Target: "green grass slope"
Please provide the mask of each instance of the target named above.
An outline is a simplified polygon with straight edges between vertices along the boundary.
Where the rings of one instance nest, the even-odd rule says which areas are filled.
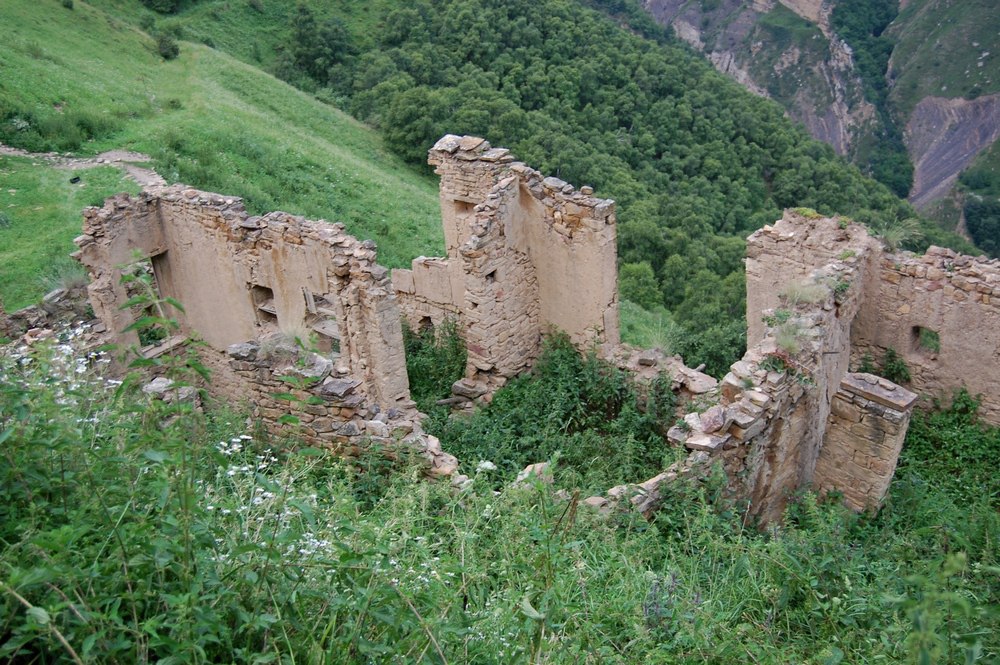
[[[0,141],[33,151],[54,150],[93,154],[112,148],[126,148],[151,154],[154,166],[167,180],[244,197],[252,212],[280,209],[298,214],[344,222],[352,234],[379,242],[381,262],[391,266],[406,265],[414,255],[441,253],[443,244],[434,179],[408,166],[384,149],[378,135],[343,113],[231,57],[205,46],[183,42],[178,60],[162,61],[150,36],[114,16],[115,4],[104,8],[77,1],[71,11],[57,1],[5,0],[0,6],[0,22],[6,30],[0,54]],[[40,290],[22,289],[16,294],[3,293],[11,304],[38,297]],[[37,195],[52,202],[66,197],[57,186]],[[13,271],[7,250],[0,250],[5,279]],[[19,265],[17,274],[38,272],[43,265]],[[38,176],[39,187],[63,175]],[[68,253],[73,247],[64,242],[50,251]],[[20,225],[19,210],[5,210]]]
[[[61,281],[82,273],[82,269],[68,255],[74,248],[72,241],[80,232],[82,207],[101,203],[105,197],[120,191],[137,192],[137,185],[124,178],[117,168],[105,167],[67,172],[29,159],[0,156],[0,297],[6,309],[12,311],[33,303],[47,290],[59,286]],[[70,183],[69,179],[75,176],[81,178],[79,183]]]
[[[946,0],[912,0],[899,14],[889,31],[896,41],[890,68],[890,77],[896,79],[890,98],[900,116],[905,118],[922,98],[929,96],[971,98],[1000,91],[1000,52],[997,48],[997,37],[1000,32],[1000,14],[994,0],[968,0],[961,2]]]

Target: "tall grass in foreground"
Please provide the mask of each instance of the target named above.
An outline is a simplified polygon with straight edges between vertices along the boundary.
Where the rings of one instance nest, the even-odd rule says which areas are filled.
[[[744,663],[989,662],[998,656],[997,514],[981,496],[958,502],[913,473],[895,482],[889,504],[877,518],[854,517],[807,494],[793,502],[785,527],[763,534],[743,529],[714,482],[677,488],[653,523],[624,511],[602,518],[574,502],[559,501],[545,485],[494,492],[493,471],[483,468],[461,494],[402,462],[391,475],[381,475],[385,465],[343,462],[319,452],[265,439],[236,412],[149,401],[130,380],[119,386],[95,373],[102,357],[75,358],[69,332],[50,348],[2,350],[0,373],[0,658],[18,662],[461,663]]]

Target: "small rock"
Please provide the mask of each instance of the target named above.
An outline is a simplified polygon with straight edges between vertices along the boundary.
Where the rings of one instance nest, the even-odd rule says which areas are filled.
[[[463,379],[455,382],[452,386],[452,394],[469,399],[475,399],[481,396],[487,392],[486,386],[479,384],[468,382]]]
[[[318,354],[312,353],[305,358],[308,362],[304,365],[297,363],[292,364],[276,371],[277,374],[294,377],[302,380],[306,386],[314,385],[329,376],[333,368],[333,364],[331,360]]]
[[[553,483],[553,477],[550,470],[550,466],[548,462],[543,462],[529,465],[522,470],[518,475],[514,484],[516,486],[523,486],[533,477],[538,479],[547,484]]]
[[[257,359],[259,349],[259,345],[252,342],[246,342],[230,345],[227,349],[227,354],[236,360],[245,361],[253,361]]]
[[[322,395],[331,397],[342,398],[353,392],[356,387],[360,385],[360,381],[347,379],[329,379],[318,388],[318,392]]]
[[[645,366],[649,367],[658,365],[658,354],[652,350],[646,350],[640,354],[637,361],[640,366]]]
[[[725,408],[719,405],[715,405],[701,414],[700,418],[703,431],[709,433],[716,432],[723,429],[725,424]]]
[[[67,290],[63,288],[58,288],[46,294],[43,298],[43,302],[47,304],[52,304],[57,302],[61,300],[66,294]]]
[[[158,377],[142,388],[142,393],[162,399],[168,391],[172,389],[174,382],[166,377]]]
[[[550,176],[545,178],[542,182],[543,186],[548,189],[553,190],[560,191],[569,184],[560,179],[553,176]]]

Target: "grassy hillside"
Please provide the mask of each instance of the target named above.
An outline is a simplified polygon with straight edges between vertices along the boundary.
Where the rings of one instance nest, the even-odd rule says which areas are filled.
[[[162,61],[150,36],[101,9],[78,1],[71,11],[56,0],[10,0],[0,4],[0,21],[5,27],[5,45],[0,51],[0,141],[30,150],[71,150],[84,155],[114,148],[128,148],[151,154],[154,166],[167,180],[244,197],[252,212],[281,209],[298,214],[344,222],[353,234],[379,242],[381,262],[391,266],[405,265],[414,256],[443,251],[435,182],[386,151],[377,135],[347,115],[231,57],[202,45],[183,43],[178,60]],[[32,294],[19,287],[18,294],[0,293],[19,304]],[[52,202],[64,196],[57,188],[37,195]],[[52,174],[38,177],[39,187],[63,177]],[[0,263],[7,271],[9,256],[0,249]],[[20,225],[21,211],[5,211]],[[73,247],[64,243],[58,251],[70,252]]]
[[[902,10],[889,30],[890,36],[896,40],[890,67],[890,76],[896,80],[890,98],[900,116],[906,118],[917,103],[926,96],[971,98],[1000,91],[1000,51],[997,47],[1000,20],[994,0],[966,0],[960,3],[949,0],[912,0]]]
[[[137,185],[124,178],[117,168],[106,167],[70,172],[46,166],[28,159],[0,156],[0,297],[6,309],[12,311],[33,303],[48,290],[60,286],[60,282],[82,274],[82,269],[68,256],[75,248],[71,242],[81,231],[81,209],[86,206],[100,204],[105,197],[120,191],[137,192]],[[69,178],[80,177],[80,183],[70,183]]]

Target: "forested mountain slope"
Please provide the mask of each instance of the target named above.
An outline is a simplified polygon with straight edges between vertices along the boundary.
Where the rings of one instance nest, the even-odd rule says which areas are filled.
[[[566,0],[494,2],[471,0],[408,3],[339,1],[290,5],[263,0],[246,4],[206,0],[181,7],[177,15],[157,17],[158,27],[232,52],[330,100],[381,131],[388,146],[416,166],[424,163],[426,148],[444,132],[476,134],[512,149],[523,161],[578,185],[590,184],[619,203],[619,230],[624,296],[650,309],[666,307],[684,328],[676,348],[694,364],[705,361],[714,372],[723,369],[741,351],[743,328],[742,238],[777,217],[783,207],[802,206],[853,215],[878,227],[910,218],[914,212],[887,189],[838,159],[829,147],[810,138],[783,116],[780,106],[745,92],[685,48],[674,43],[630,3],[593,2],[594,8]],[[100,0],[123,16],[124,4]]]
[[[707,2],[684,0],[644,0],[644,4],[662,24],[671,26],[679,37],[708,56],[715,65],[754,92],[774,98],[814,136],[828,142],[894,190],[951,227],[957,220],[953,206],[932,205],[950,196],[958,174],[1000,137],[1000,14],[991,0],[912,0],[900,3],[895,0],[762,0],[751,3],[722,0]]]
[[[149,2],[178,14],[161,16],[126,0],[96,0],[69,12],[53,1],[50,11],[70,30],[74,22],[104,10],[133,45],[147,50],[135,62],[148,62],[150,69],[130,74],[131,80],[174,81],[168,96],[141,94],[133,84],[124,95],[153,129],[115,139],[151,152],[166,174],[198,186],[246,195],[263,207],[288,207],[280,192],[312,192],[315,202],[329,201],[330,211],[308,209],[309,214],[336,217],[343,202],[364,200],[403,205],[413,197],[386,181],[380,191],[333,181],[345,172],[361,177],[374,163],[323,166],[324,150],[336,155],[340,135],[357,137],[355,128],[330,109],[324,113],[350,133],[324,123],[312,103],[206,48],[182,42],[180,60],[157,64],[147,33],[201,41],[269,69],[379,129],[388,147],[421,170],[427,148],[444,132],[477,134],[511,149],[525,162],[577,184],[590,184],[619,203],[623,295],[649,309],[666,307],[684,328],[676,346],[692,364],[705,362],[718,373],[740,354],[743,332],[743,237],[778,216],[783,207],[803,206],[852,215],[878,228],[912,217],[910,207],[789,122],[778,105],[750,94],[648,24],[620,25],[629,18],[608,18],[613,3],[595,3],[603,12],[566,0],[491,2],[481,0],[399,3],[344,0],[295,5],[270,1]],[[101,96],[85,85],[71,97],[60,88],[42,86],[29,96],[6,95],[4,141],[24,139],[10,124],[25,114],[54,117],[53,104],[85,105]],[[356,209],[358,228],[367,229],[366,213],[390,263],[398,263],[412,242],[393,243],[401,234],[373,205]],[[35,25],[15,13],[11,22],[27,22],[15,35],[28,54]],[[248,98],[266,114],[250,113],[266,140],[240,121]],[[116,55],[126,47],[110,43],[90,51]],[[58,70],[58,64],[42,57],[33,66]],[[270,182],[266,197],[259,194],[260,182]],[[43,43],[61,41],[54,32]]]

